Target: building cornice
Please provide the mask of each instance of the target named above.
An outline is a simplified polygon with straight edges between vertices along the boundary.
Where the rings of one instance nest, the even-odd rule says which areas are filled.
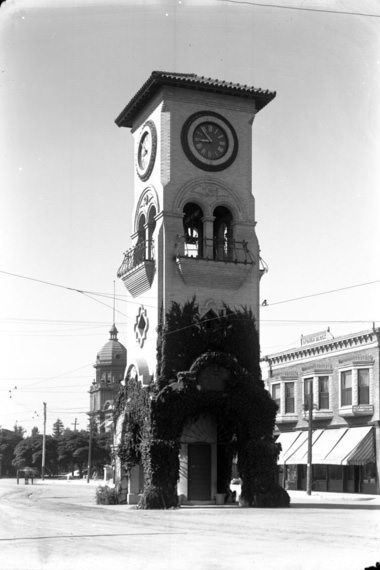
[[[254,100],[258,112],[261,109],[271,101],[276,96],[276,92],[271,91],[216,79],[208,78],[194,74],[178,73],[172,73],[160,71],[153,71],[148,79],[130,101],[114,122],[120,127],[127,127],[132,128],[134,119],[147,104],[156,93],[164,86],[173,86],[188,89],[245,98]]]
[[[317,343],[313,345],[301,347],[265,356],[262,360],[268,363],[270,367],[282,365],[287,365],[290,363],[295,363],[305,359],[326,356],[332,353],[337,353],[346,350],[351,350],[357,348],[364,348],[372,345],[379,346],[379,337],[380,329],[370,329],[370,330],[339,337],[330,340]]]

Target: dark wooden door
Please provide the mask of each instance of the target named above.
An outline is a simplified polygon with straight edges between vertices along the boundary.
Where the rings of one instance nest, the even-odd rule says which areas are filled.
[[[199,501],[207,501],[211,499],[211,444],[188,444],[188,500]]]

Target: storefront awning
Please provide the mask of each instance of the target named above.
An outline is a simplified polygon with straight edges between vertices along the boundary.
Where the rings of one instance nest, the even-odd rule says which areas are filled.
[[[372,426],[364,426],[366,427],[346,428],[341,428],[326,430],[318,429],[313,431],[312,440],[312,464],[339,465],[362,465],[375,461],[375,446]],[[303,464],[307,464],[308,448],[308,431],[301,431],[298,437],[290,438],[290,434],[281,434],[279,440],[283,446],[283,450],[280,455],[278,463],[292,465]]]
[[[373,431],[370,431],[360,443],[357,447],[345,460],[344,464],[353,465],[362,465],[376,461],[375,447],[374,436]]]
[[[275,443],[280,443],[282,447],[282,450],[279,455],[278,464],[284,464],[286,456],[289,455],[290,451],[299,437],[302,432],[298,431],[299,432],[291,432],[281,433],[277,439]],[[295,449],[293,447],[293,452]]]
[[[375,450],[372,426],[348,428],[346,432],[336,445],[326,457],[324,461],[325,464],[342,465],[362,465],[375,461]]]
[[[308,442],[308,431],[302,431],[300,437],[297,441],[293,448],[287,456],[284,462],[289,465],[300,464],[307,464]],[[318,440],[321,436],[324,431],[320,429],[318,429],[313,432],[312,437],[312,443],[313,447]]]
[[[340,428],[336,429],[325,429],[313,446],[312,451],[312,464],[326,464],[325,458],[335,447],[338,443],[344,436],[348,428]]]

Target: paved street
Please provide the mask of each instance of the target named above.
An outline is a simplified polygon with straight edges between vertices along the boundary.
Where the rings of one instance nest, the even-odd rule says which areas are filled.
[[[308,498],[304,492],[292,492],[292,505],[290,509],[244,509],[233,506],[193,508],[187,507],[166,511],[142,511],[126,506],[99,506],[95,504],[95,483],[88,485],[82,481],[37,481],[33,486],[17,485],[15,480],[0,480],[0,570],[95,570],[119,566],[133,570],[188,570],[249,570],[257,569],[306,570],[361,570],[380,561],[380,497],[316,494]]]

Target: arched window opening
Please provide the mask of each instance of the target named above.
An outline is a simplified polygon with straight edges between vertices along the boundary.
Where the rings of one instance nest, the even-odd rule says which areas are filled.
[[[141,263],[145,260],[145,224],[146,222],[144,213],[139,217],[138,229],[137,244],[133,251],[133,265],[135,266]]]
[[[146,246],[146,259],[150,260],[154,259],[153,240],[153,236],[156,226],[156,222],[155,218],[156,214],[156,209],[153,205],[150,209],[148,217],[148,238]]]
[[[144,214],[142,214],[139,219],[138,230],[138,237],[137,242],[138,244],[144,242],[145,240],[145,223],[146,223]]]
[[[214,211],[214,231],[213,235],[214,243],[214,259],[219,260],[230,260],[232,257],[232,246],[233,242],[232,229],[232,214],[225,206],[218,206]]]
[[[189,257],[203,257],[203,211],[196,203],[187,203],[184,208],[184,213],[183,222],[185,242],[185,255]]]

